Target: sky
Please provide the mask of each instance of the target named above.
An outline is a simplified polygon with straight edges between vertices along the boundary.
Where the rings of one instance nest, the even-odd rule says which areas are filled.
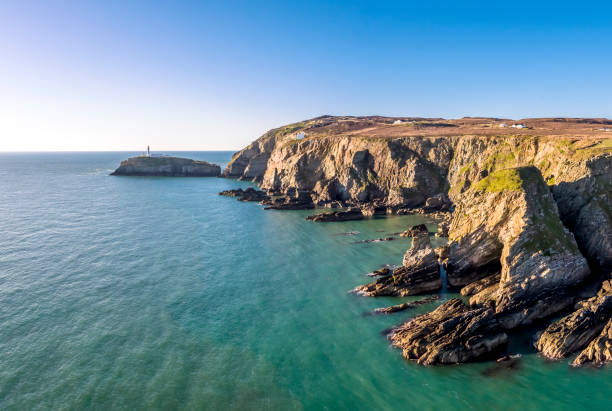
[[[270,128],[326,114],[445,117],[484,116],[515,118],[554,116],[612,118],[612,3],[588,1],[315,1],[86,1],[56,1],[0,0],[0,151],[95,150],[144,150],[148,144],[154,150],[239,150]]]

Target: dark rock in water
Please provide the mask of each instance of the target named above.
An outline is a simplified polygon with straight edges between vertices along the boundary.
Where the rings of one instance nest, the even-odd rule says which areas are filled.
[[[354,242],[355,244],[360,243],[375,243],[387,241],[392,241],[396,238],[392,236],[389,236],[387,237],[375,239],[368,239]]]
[[[119,176],[157,176],[180,177],[215,177],[220,175],[221,171],[220,166],[203,161],[174,157],[156,157],[140,156],[127,159],[121,162],[119,167],[110,175]]]
[[[591,342],[576,358],[572,363],[573,366],[580,366],[584,364],[589,363],[596,366],[600,366],[604,364],[612,361],[612,319],[610,319],[605,326],[602,332],[594,339]]]
[[[266,207],[263,208],[266,210],[297,210],[312,209],[316,207],[312,202],[309,196],[306,196],[299,192],[296,191],[291,193],[291,195],[284,195],[273,199],[269,198],[262,202]]]
[[[433,296],[410,302],[408,302],[396,305],[374,309],[371,313],[374,314],[389,314],[405,310],[410,308],[414,308],[418,306],[430,303],[439,299],[439,296]]]
[[[501,357],[496,360],[496,364],[484,370],[482,374],[489,377],[499,376],[509,372],[519,370],[521,363],[521,354],[512,354],[510,355],[505,355]]]
[[[414,238],[411,248],[406,253],[403,260],[403,266],[395,269],[391,276],[380,278],[371,283],[357,287],[353,290],[355,293],[367,296],[405,296],[419,294],[434,291],[441,289],[442,285],[437,257],[430,243],[429,235],[421,235]]]
[[[337,235],[350,236],[354,236],[360,234],[360,232],[358,231],[349,231],[351,232],[346,232],[335,234]]]
[[[387,267],[384,267],[384,268],[377,270],[374,271],[368,274],[367,275],[371,277],[381,276],[387,276],[391,274],[391,269]]]
[[[271,205],[264,207],[265,210],[301,210],[312,209],[316,206],[312,203],[296,201],[290,201]]]
[[[420,225],[416,225],[405,231],[400,234],[401,237],[412,237],[416,236],[420,234],[429,234],[429,232],[425,224],[418,224]]]
[[[472,361],[480,358],[495,351],[507,343],[508,337],[494,317],[493,309],[482,307],[470,309],[460,299],[451,299],[432,312],[418,316],[393,330],[389,336],[393,346],[402,349],[404,358],[414,360],[423,365],[446,364],[452,364]]]
[[[236,189],[226,190],[219,193],[219,195],[224,196],[233,197],[237,197],[239,201],[246,201],[261,202],[269,199],[270,197],[263,191],[259,190],[249,187],[244,190],[240,188]]]
[[[346,211],[339,211],[327,212],[309,216],[305,219],[315,222],[326,222],[343,221],[360,220],[365,218],[360,208],[352,208]]]
[[[597,296],[577,304],[577,310],[552,324],[542,333],[535,345],[538,350],[545,356],[552,359],[559,359],[571,354],[587,346],[591,340],[595,338],[602,330],[612,316],[612,292],[610,285],[610,280],[607,280]]]

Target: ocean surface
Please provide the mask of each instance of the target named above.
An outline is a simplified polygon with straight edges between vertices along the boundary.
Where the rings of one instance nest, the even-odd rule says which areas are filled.
[[[493,410],[578,409],[603,410],[612,407],[612,367],[572,369],[566,361],[546,362],[530,349],[528,332],[511,349],[524,354],[517,369],[502,369],[491,363],[426,368],[403,360],[399,351],[391,347],[381,331],[434,308],[439,302],[388,316],[366,315],[374,308],[416,299],[370,298],[355,296],[346,291],[371,279],[364,274],[389,263],[400,263],[410,239],[365,244],[357,241],[382,237],[425,221],[420,215],[337,223],[314,223],[304,220],[309,211],[266,211],[259,205],[216,195],[220,190],[250,186],[245,182],[215,178],[172,178],[112,177],[108,175],[122,160],[136,153],[0,153],[0,410],[97,409],[328,410],[486,409]],[[174,153],[225,165],[232,155],[227,152]],[[442,292],[440,302],[455,295]]]

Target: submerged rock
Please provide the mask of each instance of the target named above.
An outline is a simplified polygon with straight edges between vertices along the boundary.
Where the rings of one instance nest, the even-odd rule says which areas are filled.
[[[425,365],[462,363],[478,359],[495,351],[507,343],[508,337],[494,318],[494,313],[492,309],[482,307],[470,309],[460,299],[451,299],[432,312],[418,316],[395,329],[391,332],[389,337],[393,346],[401,349],[404,357]]]
[[[592,339],[600,333],[608,321],[612,316],[612,293],[609,280],[596,296],[577,304],[578,309],[574,312],[551,324],[540,336],[535,345],[538,350],[545,356],[552,359],[559,359],[567,356],[587,346]]]
[[[393,270],[392,275],[380,278],[371,283],[356,287],[353,291],[359,294],[367,296],[405,296],[419,294],[434,291],[441,289],[442,285],[437,257],[430,243],[429,236],[425,234],[421,234],[413,239],[411,247],[406,253],[403,260],[403,266]]]
[[[220,166],[203,161],[168,156],[160,157],[139,156],[127,159],[121,162],[119,167],[110,175],[119,176],[157,176],[180,177],[215,177],[220,175],[221,171]]]

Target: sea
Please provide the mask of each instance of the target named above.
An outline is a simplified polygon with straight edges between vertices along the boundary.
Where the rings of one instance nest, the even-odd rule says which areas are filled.
[[[352,288],[372,280],[365,274],[388,264],[399,264],[411,240],[407,238],[381,242],[362,242],[388,236],[422,222],[435,231],[436,225],[422,216],[397,216],[352,222],[312,223],[304,218],[315,211],[277,211],[217,194],[224,189],[253,187],[252,183],[219,178],[109,177],[122,160],[139,153],[121,152],[70,152],[62,153],[0,153],[0,410],[357,410],[609,410],[612,406],[612,367],[574,369],[565,361],[547,361],[532,350],[532,331],[514,337],[509,351],[523,355],[514,367],[503,367],[493,361],[451,366],[423,367],[403,359],[400,351],[390,346],[384,332],[458,295],[443,290],[438,301],[391,315],[369,315],[373,309],[420,298],[368,298],[348,293]],[[232,152],[178,152],[167,153],[226,165]]]

